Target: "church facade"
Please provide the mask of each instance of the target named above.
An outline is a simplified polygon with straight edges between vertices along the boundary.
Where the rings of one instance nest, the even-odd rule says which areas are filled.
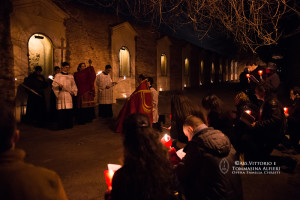
[[[71,73],[76,72],[78,64],[83,62],[87,64],[90,58],[97,73],[104,70],[105,65],[110,64],[112,68],[112,81],[118,81],[125,78],[127,79],[114,87],[114,100],[127,97],[133,92],[137,85],[137,78],[139,74],[153,77],[155,82],[154,87],[159,91],[182,90],[186,87],[197,87],[204,85],[238,80],[238,75],[244,66],[239,66],[238,62],[232,58],[225,57],[213,52],[204,49],[187,42],[164,35],[148,26],[126,21],[118,16],[99,12],[98,10],[70,3],[61,3],[57,4],[50,0],[12,0],[13,10],[10,16],[10,26],[14,60],[13,66],[16,88],[33,69],[37,65],[43,66],[43,76],[47,77],[53,73],[53,66],[59,66],[64,60],[71,63]]]

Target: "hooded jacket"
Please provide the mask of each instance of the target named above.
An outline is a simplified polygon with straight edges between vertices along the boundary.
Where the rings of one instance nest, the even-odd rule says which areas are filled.
[[[184,150],[186,153],[182,163],[179,164],[176,169],[176,173],[184,191],[183,192],[187,200],[210,199],[242,199],[242,189],[240,177],[236,174],[232,174],[232,167],[236,158],[236,153],[227,136],[220,131],[212,128],[204,128],[195,134],[192,139],[187,145]]]

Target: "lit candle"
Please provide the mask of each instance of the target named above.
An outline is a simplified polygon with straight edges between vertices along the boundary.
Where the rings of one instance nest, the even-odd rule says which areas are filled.
[[[114,173],[114,171],[112,170],[106,170],[104,171],[106,183],[108,187],[108,190],[111,190],[112,188],[112,181]]]
[[[248,78],[250,78],[250,74],[248,73],[247,72],[246,76],[248,79],[248,83],[250,83],[250,79]]]
[[[260,79],[262,79],[263,71],[264,70],[259,70],[258,73],[260,75]]]
[[[15,81],[17,81],[17,78],[15,78]]]
[[[283,109],[285,114],[288,114],[288,107],[284,107]]]
[[[167,134],[166,134],[162,137],[161,142],[168,148],[170,148],[172,145],[171,137]]]
[[[127,98],[127,95],[125,94],[122,95],[124,96],[122,97]]]
[[[245,110],[246,113],[250,115],[251,115],[251,110]]]
[[[159,91],[162,91],[162,88],[160,88]]]
[[[184,83],[184,87],[187,87],[186,83],[185,85]]]
[[[123,80],[126,80],[126,76],[124,76]]]

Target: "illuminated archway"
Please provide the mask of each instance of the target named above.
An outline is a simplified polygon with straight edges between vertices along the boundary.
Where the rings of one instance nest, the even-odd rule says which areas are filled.
[[[119,76],[121,77],[125,76],[130,77],[130,53],[127,47],[124,46],[120,48],[119,54],[120,68],[120,72]]]
[[[36,33],[31,36],[28,42],[28,55],[30,72],[34,71],[34,67],[38,65],[42,67],[43,70],[42,73],[45,77],[47,77],[52,74],[53,74],[53,46],[51,40],[46,36],[45,35]]]

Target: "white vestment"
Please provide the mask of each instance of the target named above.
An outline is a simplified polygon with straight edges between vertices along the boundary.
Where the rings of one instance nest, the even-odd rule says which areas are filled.
[[[152,107],[153,119],[153,123],[157,123],[159,118],[158,109],[158,92],[152,87],[150,88],[152,99]]]
[[[105,75],[103,72],[97,76],[96,81],[97,88],[98,92],[98,103],[101,104],[112,104],[113,102],[113,93],[112,80],[109,74]],[[110,88],[106,89],[107,85]]]
[[[73,108],[72,97],[71,93],[73,93],[76,97],[77,93],[77,88],[73,75],[67,74],[67,75],[60,73],[58,74],[56,74],[52,84],[53,88],[52,88],[55,94],[57,99],[56,103],[57,107],[58,110],[65,109],[71,109]],[[64,87],[62,89],[58,86],[61,85]]]

